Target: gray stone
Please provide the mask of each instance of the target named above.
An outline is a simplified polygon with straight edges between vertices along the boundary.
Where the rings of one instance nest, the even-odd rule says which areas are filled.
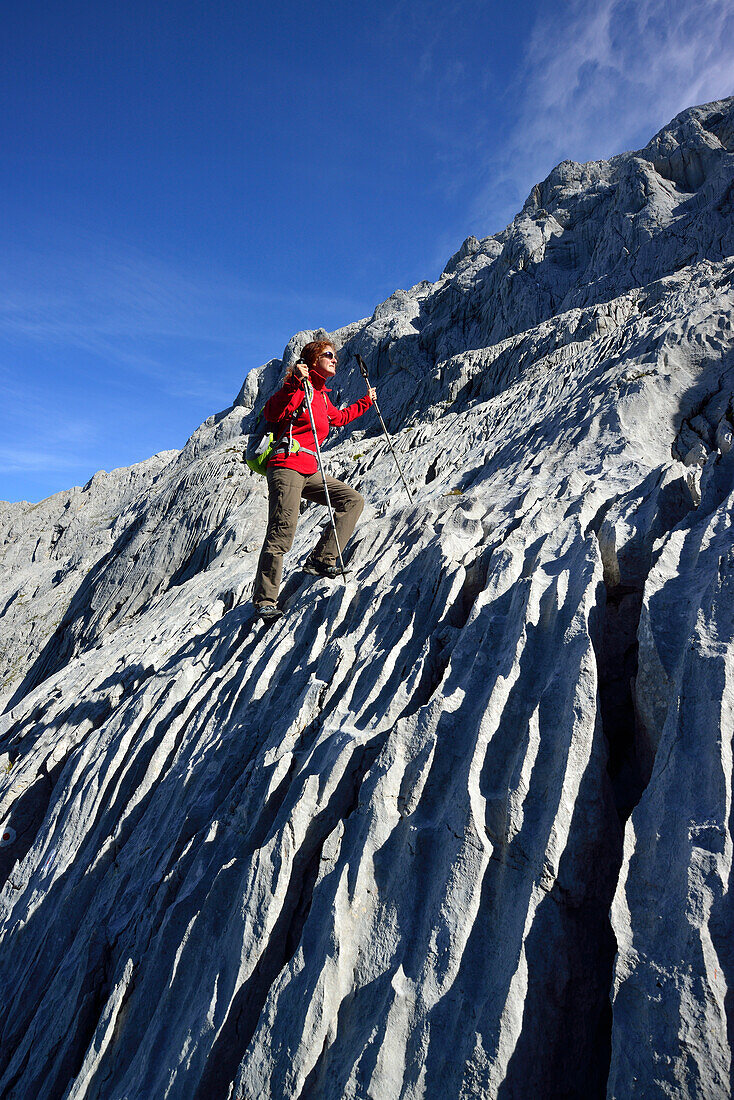
[[[243,433],[313,331],[295,334],[282,355],[249,374],[232,407],[207,419],[183,448],[40,503],[1,505],[3,714],[0,718],[0,823],[14,839],[0,850],[1,1093],[10,1098],[364,1098],[379,1100],[551,1096],[730,1096],[732,1013],[732,766],[734,651],[732,221],[734,99],[684,111],[643,150],[586,165],[559,164],[501,234],[467,241],[438,281],[395,292],[367,318],[329,334],[341,351],[334,392],[343,405],[364,392],[354,355],[365,357],[416,502],[409,505],[373,413],[329,439],[329,471],[359,487],[368,502],[350,548],[346,585],[300,573],[325,516],[308,505],[286,562],[282,620],[267,626],[254,618],[249,597],[266,515],[265,483],[242,464]]]

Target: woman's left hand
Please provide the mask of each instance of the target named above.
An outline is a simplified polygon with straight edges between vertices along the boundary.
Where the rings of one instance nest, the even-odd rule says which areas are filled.
[[[370,386],[368,389],[368,393],[372,401],[375,402],[377,397],[376,391],[375,387]]]

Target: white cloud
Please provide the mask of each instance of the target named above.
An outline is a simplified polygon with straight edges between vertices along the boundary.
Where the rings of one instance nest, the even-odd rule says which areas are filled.
[[[57,402],[40,386],[27,379],[19,378],[8,368],[0,365],[0,387],[5,401],[0,422],[3,443],[0,447],[0,474],[32,473],[36,472],[65,474],[70,470],[85,470],[94,460],[93,456],[101,441],[102,433],[99,426],[86,415],[69,415],[67,410],[61,411]]]
[[[85,464],[75,457],[61,455],[55,450],[44,451],[27,449],[14,449],[0,448],[0,473],[5,474],[14,473],[34,473],[39,472],[46,475],[69,470],[82,468]]]
[[[355,308],[352,300],[336,301],[298,290],[273,292],[271,288],[248,284],[217,271],[195,278],[182,268],[119,242],[86,238],[55,248],[6,250],[0,263],[0,338],[16,346],[29,342],[52,353],[54,349],[89,352],[111,367],[116,365],[165,384],[172,383],[176,392],[201,392],[196,373],[210,356],[236,355],[263,344],[262,323],[255,327],[252,322],[277,307],[312,307],[314,314],[339,307],[349,316]],[[176,361],[175,379],[171,379],[171,357]]]
[[[534,183],[544,178],[555,164],[565,159],[581,161],[600,159],[640,146],[684,108],[734,94],[734,8],[729,0],[606,0],[591,4],[573,0],[561,7],[543,8],[535,23],[513,97],[517,107],[509,140],[493,157],[487,173],[493,184],[484,188],[477,204],[478,217],[502,216],[503,224],[514,214]],[[512,201],[497,201],[495,188],[510,179],[514,182]],[[502,227],[499,223],[486,229],[491,233]]]

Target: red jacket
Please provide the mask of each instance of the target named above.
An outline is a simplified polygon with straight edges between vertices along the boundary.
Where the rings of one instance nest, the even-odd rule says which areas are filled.
[[[292,439],[312,452],[316,450],[305,400],[305,392],[299,380],[293,374],[267,402],[264,408],[265,420],[275,426],[274,435],[288,439],[288,426],[291,417],[298,408],[298,414],[292,422]],[[368,410],[373,402],[368,393],[358,401],[341,410],[334,406],[328,396],[329,391],[325,386],[325,380],[314,371],[309,376],[315,392],[312,401],[312,409],[319,445],[325,441],[331,425],[344,426]],[[267,465],[289,468],[307,476],[316,472],[318,465],[316,457],[308,453],[298,452],[291,455],[281,452],[274,456]]]

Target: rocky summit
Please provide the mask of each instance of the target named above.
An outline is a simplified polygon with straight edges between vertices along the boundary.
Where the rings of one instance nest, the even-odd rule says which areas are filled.
[[[558,165],[502,233],[463,243],[438,280],[397,291],[368,317],[330,335],[341,351],[333,399],[342,405],[364,392],[355,355],[364,356],[415,501],[410,504],[373,411],[328,442],[328,469],[360,489],[368,503],[349,548],[346,584],[301,572],[326,512],[308,504],[286,562],[282,620],[263,624],[248,601],[266,518],[266,486],[241,461],[250,421],[313,332],[297,333],[282,356],[249,373],[232,407],[209,418],[181,449],[41,501],[0,505],[0,826],[1,1095],[8,1100],[358,1100],[730,1097],[734,1011],[732,743],[734,730],[734,98],[683,111],[641,150],[592,163]]]

